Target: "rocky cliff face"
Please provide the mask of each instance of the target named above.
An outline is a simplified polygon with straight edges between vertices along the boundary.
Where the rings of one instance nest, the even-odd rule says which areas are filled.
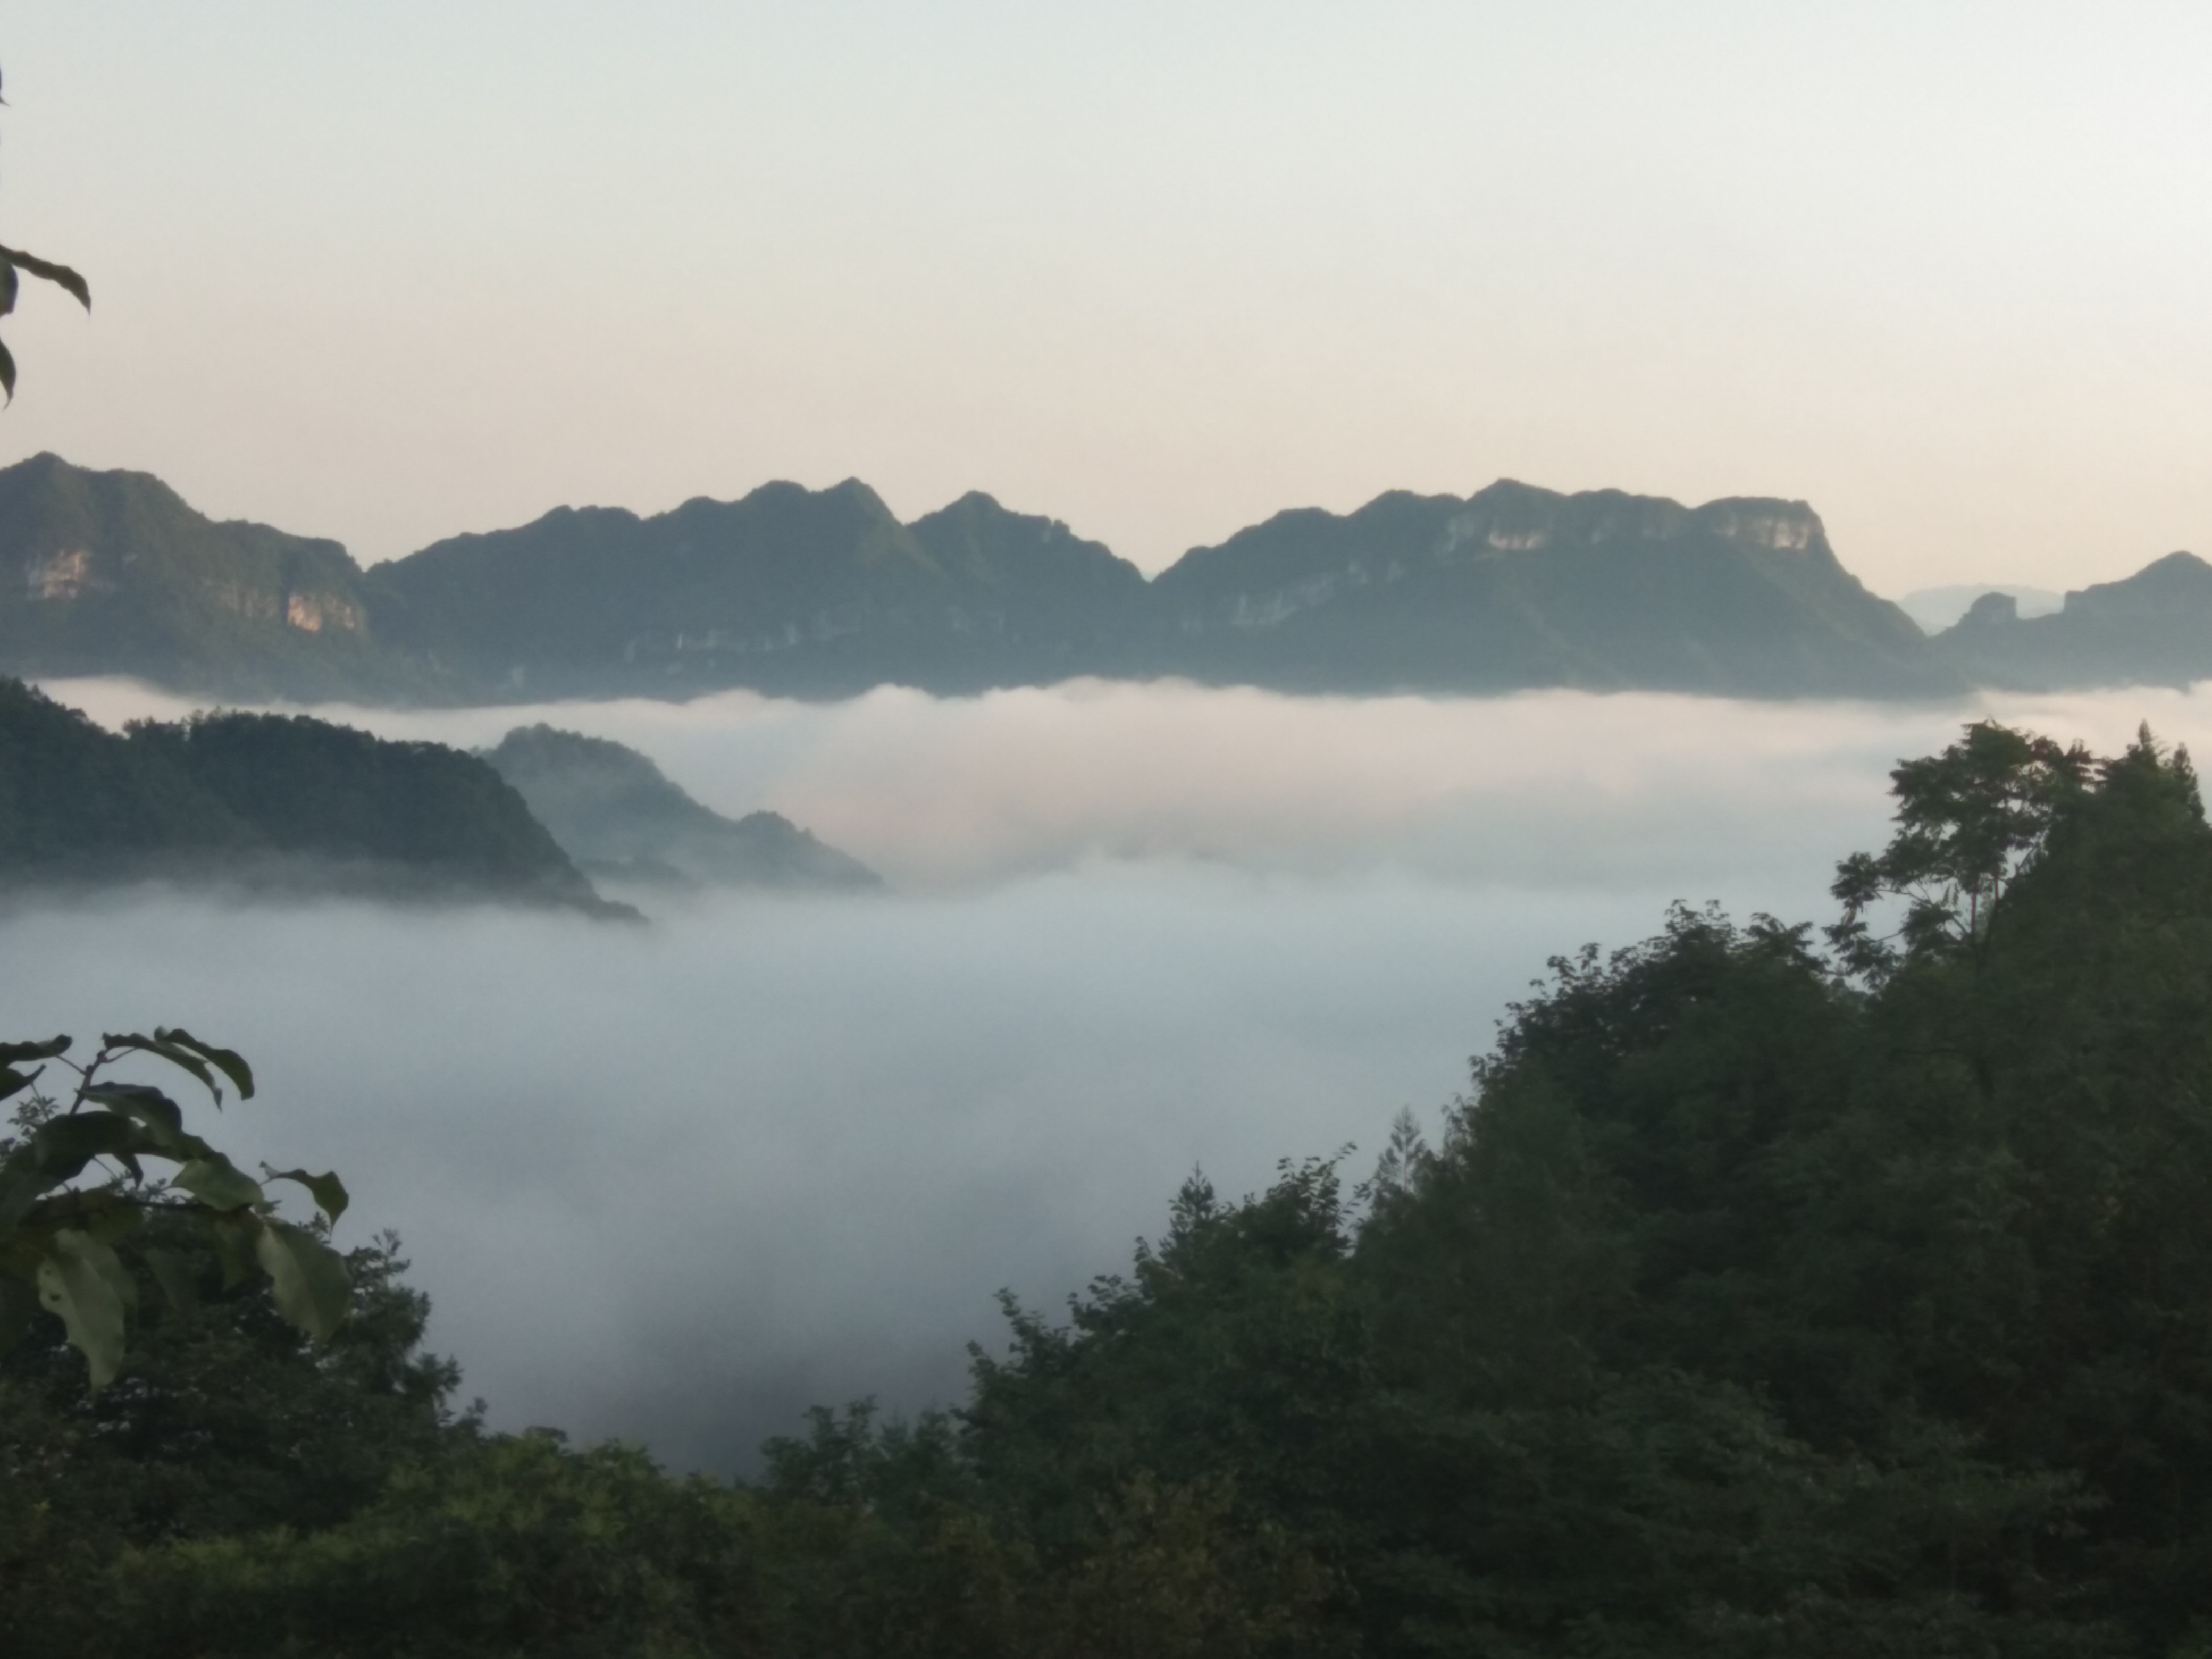
[[[34,675],[128,672],[179,688],[234,696],[398,696],[417,685],[417,672],[372,638],[362,573],[337,543],[296,537],[248,522],[216,523],[195,512],[156,477],[131,472],[89,472],[45,454],[0,471],[0,571],[20,572],[20,580],[0,581],[0,668]]]
[[[1697,508],[1612,491],[1569,496],[1504,482],[1466,498],[1388,494],[1353,514],[1288,512],[1215,548],[1195,550],[1155,582],[1056,521],[1014,514],[980,494],[902,526],[872,492],[854,481],[823,492],[772,484],[737,502],[695,501],[656,519],[602,510],[557,513],[521,530],[455,539],[372,574],[374,629],[487,696],[693,693],[732,685],[802,696],[842,696],[890,681],[950,694],[1084,675],[1175,675],[1299,690],[1490,691],[1530,685],[1648,686],[1754,695],[1890,695],[1959,690],[1955,673],[1895,608],[1866,592],[1837,562],[1816,516],[1801,503],[1730,500]]]
[[[1525,686],[1643,687],[1761,696],[1938,694],[1963,687],[1900,611],[1868,592],[1837,561],[1817,516],[1802,502],[1731,499],[1698,507],[1609,491],[1566,495],[1506,481],[1463,498],[1391,493],[1346,516],[1309,510],[1284,514],[1216,547],[1194,550],[1154,584],[1173,627],[1155,653],[1159,666],[1201,678],[1245,680],[1295,690],[1492,691]]]
[[[641,695],[681,698],[732,687],[818,699],[895,683],[951,695],[1082,677],[1176,676],[1295,691],[1489,693],[1529,687],[1647,688],[1757,697],[1950,696],[1977,684],[2027,686],[2116,684],[2212,675],[2208,568],[2185,555],[2070,599],[2061,616],[2024,620],[1979,612],[1936,641],[1850,575],[1804,502],[1740,497],[1695,507],[1611,490],[1565,495],[1504,480],[1464,497],[1389,492],[1351,514],[1291,510],[1188,555],[1154,580],[1057,520],[1014,513],[978,493],[906,525],[858,480],[820,490],[774,483],[732,502],[696,499],[664,514],[563,507],[514,530],[459,537],[363,574],[338,546],[249,524],[210,522],[147,475],[85,472],[47,455],[0,471],[0,672],[126,674],[222,696],[489,702]]]

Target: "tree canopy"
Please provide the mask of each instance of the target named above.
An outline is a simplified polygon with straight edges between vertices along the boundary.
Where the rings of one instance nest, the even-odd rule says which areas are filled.
[[[1347,1196],[1332,1165],[1291,1165],[1272,1190],[1234,1206],[1188,1188],[1164,1242],[1074,1304],[1064,1326],[1018,1312],[1011,1353],[979,1361],[965,1444],[1004,1500],[1046,1528],[1134,1469],[1235,1484],[1241,1513],[1305,1545],[1335,1588],[1312,1633],[1322,1650],[1389,1654],[2183,1654],[2212,1632],[2212,847],[2188,758],[2142,738],[2110,760],[1982,724],[1942,755],[1899,767],[1896,840],[1839,871],[1843,951],[1824,957],[1802,928],[1681,908],[1644,945],[1568,957],[1508,1020],[1434,1149],[1401,1140],[1372,1183]],[[1885,893],[1906,907],[1899,938],[1869,952],[1863,915]]]
[[[39,1309],[54,1316],[88,1366],[91,1388],[103,1389],[119,1371],[139,1301],[138,1281],[117,1249],[134,1249],[169,1302],[185,1309],[198,1299],[195,1262],[174,1246],[191,1237],[210,1249],[233,1285],[258,1269],[270,1279],[276,1309],[293,1325],[319,1339],[332,1335],[349,1311],[349,1292],[343,1262],[316,1234],[280,1217],[265,1182],[293,1182],[309,1193],[327,1226],[347,1208],[348,1194],[335,1173],[267,1170],[259,1182],[186,1127],[183,1108],[156,1085],[115,1079],[110,1068],[131,1055],[157,1058],[197,1079],[220,1106],[222,1079],[250,1098],[255,1085],[244,1057],[177,1029],[157,1029],[152,1036],[111,1033],[82,1066],[70,1060],[70,1037],[0,1045],[0,1100],[20,1097],[10,1135],[0,1139],[0,1349],[22,1338]],[[64,1066],[76,1080],[58,1098],[40,1087],[49,1066]],[[149,1180],[147,1163],[172,1165],[165,1178]]]
[[[1898,838],[1843,869],[1849,932],[1829,954],[1809,927],[1680,908],[1642,945],[1565,955],[1506,1019],[1432,1145],[1402,1121],[1370,1178],[1350,1182],[1339,1159],[1287,1163],[1266,1192],[1230,1200],[1196,1178],[1175,1200],[1165,1233],[1052,1316],[1009,1303],[1010,1341],[975,1358],[963,1406],[909,1423],[823,1410],[750,1486],[665,1476],[637,1452],[491,1434],[447,1408],[452,1370],[417,1353],[421,1308],[389,1254],[354,1256],[354,1318],[327,1350],[302,1345],[257,1284],[217,1293],[213,1326],[167,1310],[107,1390],[87,1395],[54,1328],[0,1364],[0,1455],[46,1498],[0,1511],[0,1630],[27,1652],[229,1654],[1259,1655],[1641,1659],[1868,1655],[2198,1659],[2212,1649],[2212,841],[2187,757],[2143,738],[2108,759],[1981,726],[1942,755],[1899,768]],[[1886,903],[1907,919],[1876,956],[1858,950]],[[358,1430],[319,1440],[283,1400]],[[268,1436],[222,1402],[276,1400]]]

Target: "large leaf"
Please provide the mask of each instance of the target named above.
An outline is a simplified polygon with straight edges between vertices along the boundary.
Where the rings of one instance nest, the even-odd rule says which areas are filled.
[[[255,1240],[259,1233],[256,1218],[248,1210],[216,1218],[207,1228],[207,1236],[214,1244],[222,1269],[224,1291],[234,1290],[250,1279],[255,1266]]]
[[[72,269],[16,249],[0,246],[0,256],[21,270],[55,283],[71,294],[88,310],[90,307],[88,283],[82,276]]]
[[[10,1097],[34,1082],[43,1067],[27,1073],[16,1069],[21,1061],[50,1060],[66,1051],[72,1041],[65,1036],[41,1043],[0,1043],[0,1101]]]
[[[155,1036],[159,1042],[192,1052],[204,1058],[232,1081],[240,1099],[252,1098],[256,1091],[251,1066],[237,1051],[202,1042],[183,1028],[156,1028]]]
[[[75,1176],[91,1158],[121,1150],[143,1150],[145,1137],[139,1126],[128,1118],[107,1112],[90,1112],[52,1118],[37,1126],[24,1139],[16,1155],[33,1158],[42,1169],[61,1180]]]
[[[0,1164],[0,1238],[4,1238],[54,1183],[31,1158],[21,1152]]]
[[[104,1388],[119,1369],[125,1346],[128,1310],[135,1297],[135,1287],[112,1249],[89,1235],[71,1229],[58,1230],[36,1271],[40,1304],[63,1319],[69,1342],[86,1356],[93,1389]]]
[[[103,1111],[51,1119],[34,1128],[0,1168],[0,1231],[13,1227],[46,1193],[76,1177],[95,1157],[128,1155],[151,1150],[145,1131],[131,1120]]]
[[[64,1036],[40,1042],[0,1043],[0,1065],[12,1066],[25,1060],[38,1060],[55,1058],[64,1053],[71,1046],[72,1038]]]
[[[333,1223],[341,1217],[349,1204],[349,1196],[343,1182],[333,1170],[314,1175],[302,1170],[279,1171],[270,1170],[264,1165],[265,1178],[269,1180],[290,1180],[306,1188],[326,1218]]]
[[[17,300],[20,283],[18,272],[13,262],[0,255],[0,316],[14,312]]]
[[[159,1036],[151,1038],[137,1033],[106,1033],[102,1039],[103,1048],[134,1050],[152,1054],[190,1073],[220,1101],[222,1094],[206,1062],[198,1054]]]
[[[264,1202],[265,1195],[259,1183],[239,1170],[224,1155],[212,1151],[182,1165],[172,1178],[172,1183],[217,1211],[234,1211]]]
[[[256,1255],[271,1279],[273,1297],[279,1312],[289,1322],[318,1340],[328,1340],[344,1322],[350,1310],[350,1281],[344,1262],[337,1252],[304,1230],[277,1219],[264,1219],[256,1243]]]
[[[176,1152],[181,1158],[194,1156],[204,1151],[204,1144],[184,1132],[182,1109],[161,1091],[139,1084],[100,1084],[85,1088],[82,1097],[143,1126],[148,1133],[151,1150]]]

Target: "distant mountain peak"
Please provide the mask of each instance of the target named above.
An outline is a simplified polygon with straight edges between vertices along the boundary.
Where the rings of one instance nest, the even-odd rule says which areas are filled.
[[[1565,492],[1501,477],[1465,496],[1386,490],[1349,513],[1292,508],[1185,556],[1153,580],[1057,519],[1015,512],[979,489],[905,525],[857,477],[819,489],[777,479],[730,501],[702,495],[660,514],[564,506],[516,528],[457,536],[363,573],[338,546],[248,524],[212,524],[149,474],[85,472],[49,453],[0,471],[0,668],[40,675],[120,672],[219,696],[499,701],[632,695],[680,698],[739,685],[780,696],[839,697],[893,684],[950,695],[1071,678],[1173,676],[1295,691],[1480,694],[1553,685],[1757,696],[1944,696],[1972,684],[2106,684],[2212,674],[2212,565],[2176,553],[2128,579],[2066,597],[2063,629],[2033,614],[1984,611],[1966,638],[1928,636],[1963,613],[1972,592],[1931,591],[1912,616],[1869,592],[1838,560],[1819,514],[1802,500],[1732,495],[1696,505],[1615,489]]]
[[[1993,591],[1978,595],[1973,599],[1954,626],[1969,629],[1986,629],[2016,623],[2021,619],[2020,597],[2009,592]]]
[[[1690,509],[1674,501],[1606,489],[1568,495],[1503,479],[1465,498],[1388,492],[1345,516],[1312,509],[1280,514],[1212,548],[1194,550],[1154,584],[1174,607],[1186,660],[1202,675],[1299,690],[1480,691],[1553,684],[1662,688],[1772,696],[1935,694],[1963,687],[1903,612],[1868,592],[1835,559],[1819,519],[1803,501],[1731,497]]]
[[[235,696],[402,696],[428,690],[430,678],[374,640],[362,572],[337,541],[294,536],[256,522],[213,520],[190,507],[168,484],[146,472],[80,469],[48,452],[0,471],[0,663],[14,672],[44,676],[124,672],[187,690]]]
[[[2186,684],[2212,673],[2212,565],[2186,551],[2160,556],[2130,577],[2069,592],[2057,611],[2027,616],[2008,595],[1987,594],[1937,641],[1977,683],[2012,689],[2043,690],[2126,684]]]
[[[1008,511],[993,494],[979,489],[969,489],[939,511],[945,513],[968,514],[1001,514]]]
[[[2195,587],[2212,578],[2212,565],[2191,551],[2177,550],[2154,560],[2129,580],[2157,583],[2181,580]]]
[[[666,887],[710,885],[859,890],[881,885],[873,872],[774,812],[756,811],[733,821],[710,810],[667,778],[649,757],[624,744],[542,724],[510,730],[497,746],[479,755],[514,787],[578,866],[596,878]]]

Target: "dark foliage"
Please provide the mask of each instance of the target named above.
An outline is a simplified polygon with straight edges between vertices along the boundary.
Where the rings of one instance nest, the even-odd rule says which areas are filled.
[[[408,662],[370,630],[363,574],[340,544],[242,521],[216,522],[196,512],[160,480],[143,473],[87,471],[44,453],[0,470],[0,562],[11,574],[0,592],[0,671],[32,678],[123,673],[185,691],[244,699],[423,701],[438,697],[445,682],[434,665]]]
[[[1919,908],[1869,985],[1840,977],[1796,929],[1678,910],[1662,937],[1614,956],[1566,958],[1508,1024],[1436,1151],[1400,1142],[1352,1218],[1325,1169],[1303,1168],[1241,1206],[1187,1192],[1166,1243],[1077,1304],[1065,1328],[1018,1317],[1012,1355],[979,1366],[969,1450],[1000,1497],[1048,1517],[1139,1468],[1235,1482],[1241,1513],[1307,1545],[1337,1585],[1313,1640],[1373,1654],[2176,1654],[2212,1620],[2212,1228],[2203,1201],[2212,1187],[2212,847],[2186,759],[2142,743],[2106,763],[1983,728],[1946,755],[1899,770],[1900,838],[1874,866]]]
[[[215,713],[177,723],[137,722],[119,737],[18,681],[0,679],[0,880],[15,885],[167,877],[408,895],[464,894],[605,908],[519,794],[482,760],[437,744],[389,741],[309,717]]]
[[[69,877],[135,860],[240,848],[252,839],[247,827],[167,759],[151,750],[137,750],[74,709],[60,705],[18,680],[0,679],[0,872],[16,881],[31,875]]]
[[[1012,1346],[977,1360],[967,1407],[908,1425],[823,1411],[752,1489],[667,1479],[635,1453],[483,1436],[439,1414],[451,1375],[412,1356],[405,1297],[368,1261],[362,1293],[402,1298],[353,1338],[379,1360],[309,1359],[280,1326],[226,1315],[227,1364],[281,1426],[296,1388],[360,1443],[288,1462],[307,1430],[264,1435],[190,1390],[188,1353],[156,1332],[131,1390],[90,1406],[55,1370],[9,1385],[10,1455],[53,1495],[9,1512],[15,1627],[88,1654],[1368,1655],[1579,1659],[1831,1656],[2201,1659],[2212,1645],[2212,843],[2187,760],[2143,740],[2108,762],[1981,727],[1943,755],[1900,769],[1898,842],[1846,867],[1863,945],[1900,905],[1902,928],[1881,951],[1823,957],[1802,929],[1679,908],[1645,945],[1564,958],[1510,1018],[1433,1149],[1402,1123],[1372,1179],[1347,1192],[1333,1161],[1287,1164],[1267,1192],[1231,1203],[1194,1178],[1127,1274],[1096,1281],[1059,1323],[1011,1304]],[[26,1452],[71,1432],[114,1476],[57,1473]]]

